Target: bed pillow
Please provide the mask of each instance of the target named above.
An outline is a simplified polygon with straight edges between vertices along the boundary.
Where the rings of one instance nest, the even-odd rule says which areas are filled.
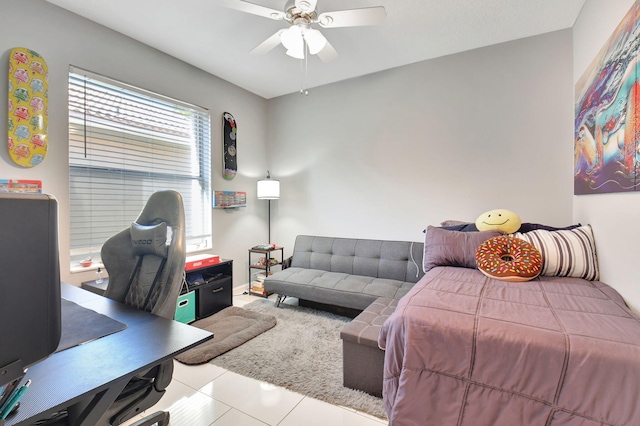
[[[518,232],[523,233],[530,232],[536,230],[558,231],[559,230],[570,230],[582,226],[581,224],[572,225],[565,227],[554,227],[541,224],[533,223],[522,223],[520,229],[519,227]]]
[[[446,220],[442,222],[439,224],[443,227],[446,227],[462,225],[466,225],[472,223],[467,221],[453,220]]]
[[[568,230],[550,231],[539,229],[524,233],[516,233],[512,235],[530,243],[539,250],[542,255],[544,263],[541,275],[551,276],[580,278],[592,281],[599,279],[599,273],[594,236],[590,225],[585,225]]]
[[[478,246],[486,240],[503,234],[498,231],[464,232],[452,231],[432,226],[428,226],[426,234],[424,247],[423,268],[424,272],[427,272],[434,267],[439,266],[451,266],[471,268],[476,268],[475,256]]]
[[[541,273],[543,262],[541,254],[533,245],[528,242],[510,235],[505,235],[492,238],[480,244],[476,253],[476,263],[479,270],[486,276],[500,280],[511,282],[522,282],[529,281],[537,277]]]
[[[445,220],[440,224],[443,229],[465,232],[477,232],[478,230],[475,223],[455,220]],[[517,231],[522,233],[529,232],[540,229],[549,231],[568,230],[583,226],[580,224],[572,225],[565,227],[556,227],[535,223],[522,223],[520,227]]]
[[[130,228],[133,249],[135,254],[139,256],[143,256],[149,254],[151,254],[162,257],[167,257],[167,248],[166,244],[167,238],[167,224],[163,222],[159,224],[150,226],[143,225],[133,222]]]
[[[442,229],[453,231],[464,232],[478,232],[476,225],[472,223],[467,223],[469,224],[451,225],[447,226],[443,226]]]

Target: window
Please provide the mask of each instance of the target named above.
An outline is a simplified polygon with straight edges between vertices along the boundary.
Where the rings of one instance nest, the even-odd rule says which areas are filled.
[[[181,193],[184,200],[186,220],[187,251],[211,248],[210,117],[206,110],[136,88],[72,67],[69,74],[69,174],[70,182],[71,256],[72,263],[88,256],[99,259],[101,246],[108,238],[129,226],[135,219],[152,193],[159,190],[174,189]]]

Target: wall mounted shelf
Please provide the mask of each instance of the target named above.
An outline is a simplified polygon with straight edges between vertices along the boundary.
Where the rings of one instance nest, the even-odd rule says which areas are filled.
[[[233,208],[246,207],[246,192],[230,191],[214,191],[213,204],[213,208],[219,208],[226,209]]]

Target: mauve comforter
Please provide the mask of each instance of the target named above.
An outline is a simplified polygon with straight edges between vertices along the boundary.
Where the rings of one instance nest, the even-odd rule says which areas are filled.
[[[437,267],[428,272],[399,303],[397,309],[385,322],[379,336],[379,346],[386,350],[385,357],[383,395],[390,426],[458,425],[485,426],[553,425],[559,426],[640,425],[640,318],[630,311],[616,291],[602,282],[570,278],[540,277],[530,282],[512,283],[487,278],[475,268]]]

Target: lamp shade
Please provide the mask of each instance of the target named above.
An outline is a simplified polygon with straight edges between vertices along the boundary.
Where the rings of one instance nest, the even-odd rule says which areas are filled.
[[[304,59],[304,42],[302,32],[302,28],[298,25],[294,25],[289,28],[281,33],[280,36],[283,46],[287,49],[286,54],[295,58],[300,59]]]
[[[326,38],[322,34],[321,32],[315,29],[310,29],[303,34],[303,35],[306,42],[309,48],[309,53],[316,54],[324,48],[327,42]]]
[[[257,198],[270,200],[271,199],[280,199],[280,181],[268,178],[257,181]]]
[[[287,55],[297,59],[304,59],[304,49],[302,48],[300,49],[290,49],[286,51],[286,53]]]

